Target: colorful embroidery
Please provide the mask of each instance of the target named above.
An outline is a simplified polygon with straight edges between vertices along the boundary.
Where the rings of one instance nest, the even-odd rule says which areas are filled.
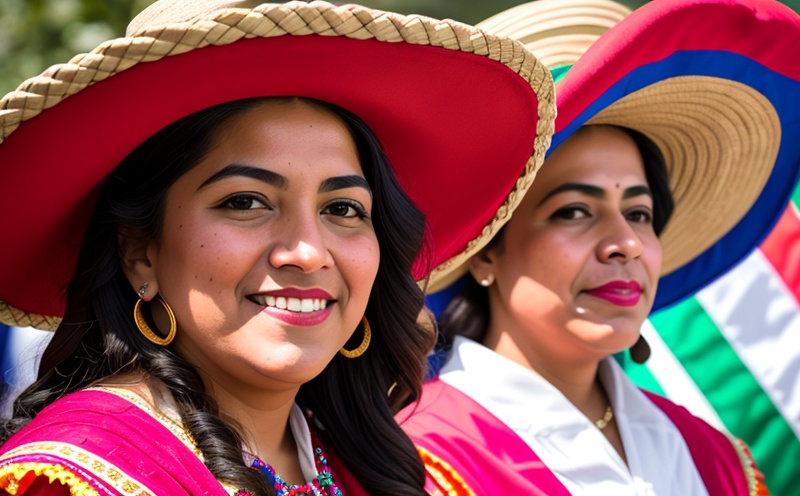
[[[729,435],[730,440],[741,461],[745,474],[748,486],[748,491],[751,496],[771,496],[765,483],[765,479],[763,473],[758,468],[755,461],[746,444],[741,439],[735,438]]]
[[[475,494],[459,474],[453,469],[451,465],[434,455],[424,448],[417,446],[417,450],[425,466],[426,471],[434,480],[439,487],[444,491],[447,496],[475,496]]]
[[[52,481],[56,480],[69,487],[72,495],[85,496],[97,496],[97,492],[85,479],[68,466],[76,467],[90,473],[105,484],[121,494],[136,496],[151,496],[155,494],[143,484],[123,472],[119,468],[87,451],[67,443],[48,442],[24,444],[0,456],[0,463],[7,462],[0,467],[0,486],[13,495],[24,493],[36,477],[44,475]],[[40,461],[24,461],[37,457],[63,460],[63,463]]]

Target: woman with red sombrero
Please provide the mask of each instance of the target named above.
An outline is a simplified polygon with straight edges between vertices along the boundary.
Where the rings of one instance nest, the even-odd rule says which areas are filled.
[[[780,214],[796,182],[800,162],[799,119],[800,70],[789,56],[800,41],[800,16],[778,2],[743,0],[656,0],[627,16],[598,38],[565,74],[569,60],[552,59],[557,78],[558,113],[553,148],[512,218],[484,249],[464,263],[437,271],[430,286],[435,292],[468,270],[440,321],[451,348],[438,377],[425,385],[421,399],[397,417],[424,455],[429,470],[467,494],[628,495],[765,495],[766,488],[746,448],[668,400],[637,389],[611,356],[630,347],[633,359],[643,361],[650,352],[638,332],[651,309],[674,303],[726,270],[757,245]],[[564,2],[526,4],[537,20],[522,20],[520,12],[486,22],[502,33],[548,46],[529,30],[548,25],[555,37],[577,32],[596,35],[614,11],[606,2]]]
[[[240,7],[241,2],[159,0],[132,21],[127,34],[27,81],[0,101],[0,201],[5,229],[17,241],[4,244],[0,272],[0,322],[56,331],[40,362],[37,380],[15,400],[12,417],[3,422],[0,487],[10,494],[162,495],[197,494],[420,495],[427,475],[413,445],[392,418],[397,409],[418,397],[431,334],[416,321],[425,299],[418,285],[436,265],[476,252],[510,216],[543,160],[554,127],[553,78],[521,43],[457,23],[317,1]],[[468,173],[492,164],[491,178]]]

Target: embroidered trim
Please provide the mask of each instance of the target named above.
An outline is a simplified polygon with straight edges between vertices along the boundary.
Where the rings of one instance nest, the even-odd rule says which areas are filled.
[[[434,480],[447,496],[475,496],[475,494],[461,476],[454,470],[450,464],[434,455],[423,447],[416,446],[418,452],[425,466],[426,471]]]
[[[770,493],[765,483],[765,479],[763,474],[757,466],[753,457],[744,441],[731,435],[727,435],[736,452],[740,459],[744,472],[748,487],[749,496],[770,496]]]
[[[189,449],[202,461],[204,461],[202,452],[198,449],[190,433],[186,430],[181,422],[157,410],[141,396],[127,389],[104,386],[98,386],[86,389],[89,391],[100,391],[115,395],[132,403],[151,417],[167,429]]]
[[[21,456],[42,455],[60,459],[83,469],[120,493],[138,496],[150,496],[155,495],[146,486],[123,472],[113,464],[72,444],[53,442],[41,442],[21,445],[0,456],[0,462]],[[6,491],[13,495],[23,492],[33,482],[33,478],[28,478],[28,474],[34,473],[36,477],[45,475],[52,481],[56,479],[70,488],[70,494],[78,496],[95,496],[99,493],[80,475],[59,463],[41,462],[11,462],[0,467],[0,487],[5,486]]]
[[[166,428],[199,458],[202,463],[204,459],[202,451],[198,449],[193,438],[180,421],[158,411],[149,403],[139,395],[129,390],[122,388],[117,388],[106,386],[96,386],[86,390],[96,390],[115,395],[132,403]],[[227,493],[232,496],[238,493],[238,489],[227,483],[217,480]]]

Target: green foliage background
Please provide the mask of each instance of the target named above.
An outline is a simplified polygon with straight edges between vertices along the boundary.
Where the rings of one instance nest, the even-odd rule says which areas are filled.
[[[127,22],[154,0],[0,0],[0,96],[13,90],[25,79],[36,75],[52,64],[66,62],[75,54],[89,51],[107,39],[123,35]],[[469,23],[475,23],[510,7],[524,2],[520,0],[363,0],[354,2],[377,8],[405,13],[417,13],[439,18],[450,18]],[[642,5],[647,0],[617,0],[633,8]],[[785,0],[784,3],[800,12],[800,0]]]

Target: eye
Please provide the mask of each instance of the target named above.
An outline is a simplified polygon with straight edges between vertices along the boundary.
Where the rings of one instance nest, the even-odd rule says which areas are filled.
[[[243,210],[264,209],[269,208],[266,203],[266,199],[259,195],[252,193],[237,193],[226,198],[219,206],[221,208],[226,208],[234,210]]]
[[[571,220],[585,218],[591,216],[588,210],[585,206],[573,205],[569,205],[571,206],[562,207],[552,214],[551,218],[556,219]]]
[[[652,212],[646,209],[639,209],[628,213],[627,216],[628,220],[633,221],[631,222],[650,224],[653,219]]]
[[[347,218],[356,218],[363,219],[368,217],[367,211],[359,202],[352,200],[336,200],[325,207],[322,211],[323,214],[331,215],[336,217]]]

